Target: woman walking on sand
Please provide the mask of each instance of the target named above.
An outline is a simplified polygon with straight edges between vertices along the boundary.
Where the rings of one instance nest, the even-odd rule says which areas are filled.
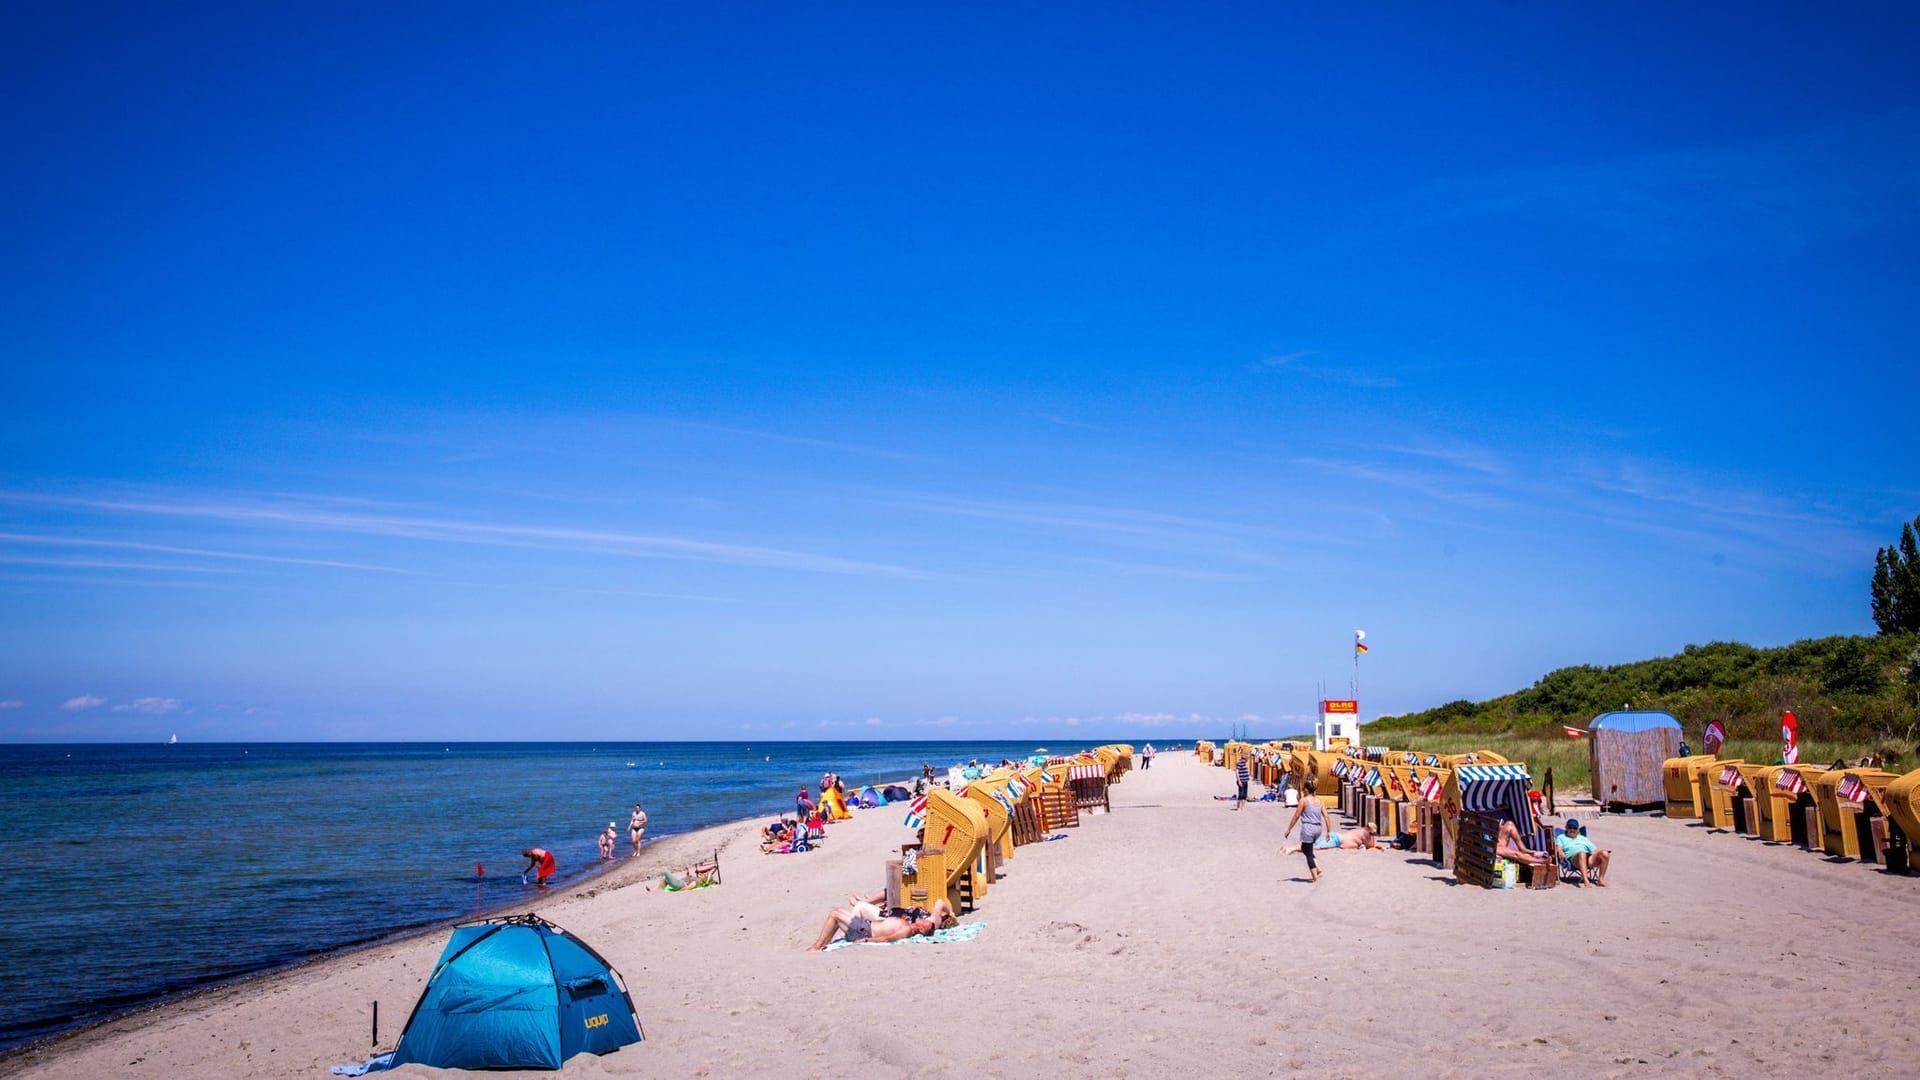
[[[631,856],[637,856],[640,850],[643,835],[648,819],[640,804],[635,804],[630,818],[629,829],[631,849]]]
[[[1325,831],[1325,816],[1324,805],[1315,793],[1317,786],[1313,778],[1309,777],[1306,783],[1298,806],[1283,835],[1283,839],[1292,833],[1296,825],[1301,826],[1301,850],[1306,860],[1312,882],[1318,882],[1321,873],[1315,862],[1314,844]]]

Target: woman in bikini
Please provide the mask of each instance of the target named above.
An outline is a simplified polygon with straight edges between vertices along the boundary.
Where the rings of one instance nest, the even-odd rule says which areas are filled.
[[[640,804],[635,804],[630,818],[629,829],[631,849],[631,856],[637,856],[640,850],[643,835],[648,819]]]

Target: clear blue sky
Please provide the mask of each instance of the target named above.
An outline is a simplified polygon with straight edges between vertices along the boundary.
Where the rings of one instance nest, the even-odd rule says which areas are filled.
[[[1719,638],[1763,644],[1865,631],[1872,553],[1920,510],[1914,447],[1920,260],[1920,9],[1913,6],[1328,6],[907,10],[452,4],[9,4],[0,25],[0,739],[1071,737],[1301,731],[1320,684],[1346,689],[1354,627],[1369,632],[1360,688],[1367,716],[1507,692],[1562,664],[1624,662]]]

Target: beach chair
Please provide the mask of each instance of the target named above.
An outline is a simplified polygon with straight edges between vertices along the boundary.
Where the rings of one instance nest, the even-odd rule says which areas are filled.
[[[986,865],[989,825],[984,808],[975,800],[936,787],[927,793],[928,802],[922,845],[940,849],[941,869],[938,898],[946,898],[956,912],[972,909],[975,903],[986,896],[990,885]],[[930,888],[937,883],[928,880]]]
[[[1703,817],[1702,790],[1696,781],[1700,771],[1715,762],[1715,756],[1710,754],[1667,758],[1662,765],[1663,786],[1665,795],[1664,812],[1667,817],[1675,819],[1697,819]]]
[[[1879,857],[1890,871],[1908,872],[1911,847],[1916,840],[1920,840],[1920,768],[1889,781],[1877,799],[1886,808],[1886,816],[1878,821]]]
[[[1828,855],[1874,862],[1878,860],[1872,824],[1886,816],[1886,791],[1897,775],[1877,768],[1850,768],[1823,772],[1810,783],[1819,810],[1821,850]]]
[[[1001,864],[1013,855],[1011,811],[1001,800],[987,777],[968,784],[962,793],[977,804],[987,819],[986,849],[987,853],[987,878],[990,883],[1002,875]]]

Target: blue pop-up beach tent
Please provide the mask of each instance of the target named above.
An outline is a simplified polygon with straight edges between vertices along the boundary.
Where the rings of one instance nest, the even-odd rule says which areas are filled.
[[[568,932],[531,914],[456,927],[385,1068],[409,1063],[448,1068],[559,1068],[566,1059],[580,1052],[605,1054],[644,1038],[619,974],[592,949]]]

